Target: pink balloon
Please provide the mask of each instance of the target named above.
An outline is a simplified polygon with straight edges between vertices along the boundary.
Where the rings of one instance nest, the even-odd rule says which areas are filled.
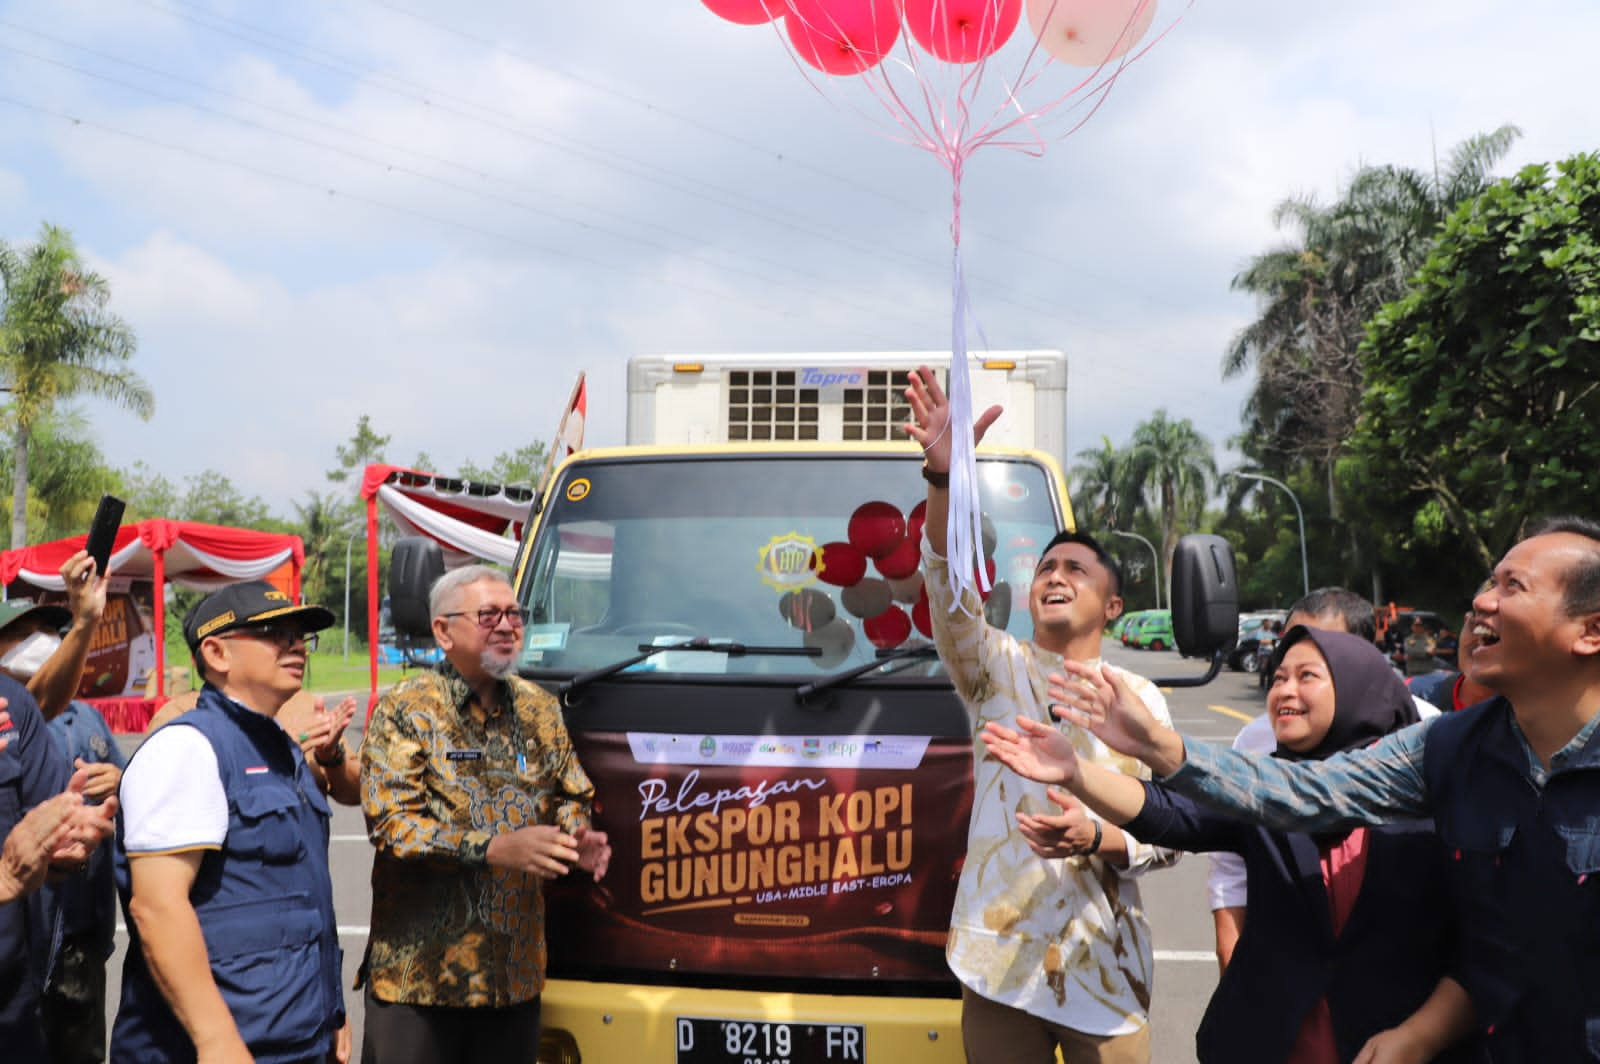
[[[1007,42],[1018,24],[1021,12],[1021,0],[904,0],[903,7],[907,30],[923,49],[942,61],[961,64],[970,63],[986,58]]]
[[[1149,29],[1156,13],[1156,0],[1025,0],[1028,21],[1041,46],[1055,58],[1071,65],[1093,68],[1120,57],[1133,48]]]
[[[785,13],[785,0],[702,0],[706,7],[715,14],[728,21],[743,25],[756,25],[769,22]]]
[[[858,74],[878,64],[896,43],[900,30],[900,17],[897,0],[787,0],[786,28],[796,55],[806,63],[826,73],[838,75]]]

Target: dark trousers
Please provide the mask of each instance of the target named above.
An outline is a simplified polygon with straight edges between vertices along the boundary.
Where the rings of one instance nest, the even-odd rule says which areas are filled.
[[[501,1062],[524,1064],[535,1057],[541,1029],[541,999],[501,1008],[424,1006],[379,1001],[368,986],[365,993],[365,1015],[361,1064],[497,1064]]]
[[[103,948],[89,941],[70,937],[64,940],[58,953],[51,983],[44,993],[41,1012],[51,1064],[99,1064],[106,1059],[107,1049],[105,1020],[106,962]]]

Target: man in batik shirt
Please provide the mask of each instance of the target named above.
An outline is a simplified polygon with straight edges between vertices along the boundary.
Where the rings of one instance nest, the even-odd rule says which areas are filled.
[[[1142,843],[1113,825],[1092,819],[1072,796],[1011,774],[979,745],[974,767],[975,792],[965,859],[952,915],[946,960],[963,986],[962,1032],[968,1064],[1047,1064],[1058,1059],[1068,1064],[1148,1064],[1151,1055],[1148,1016],[1154,971],[1152,939],[1135,877],[1146,870],[1172,864],[1179,854]],[[968,587],[958,603],[952,597],[946,553],[951,432],[971,430],[951,423],[949,402],[930,370],[914,371],[906,395],[917,422],[908,431],[924,447],[928,489],[923,551],[925,581],[937,651],[978,732],[991,719],[1012,727],[1019,714],[1052,723],[1047,680],[1069,660],[1099,663],[1103,628],[1122,612],[1120,569],[1110,554],[1088,534],[1064,531],[1045,544],[1028,590],[1033,637],[1024,641],[986,622],[978,594]],[[1081,727],[1064,728],[1080,756],[1130,775],[1143,769]],[[1169,720],[1163,696],[1148,680],[1124,674],[1157,719]],[[993,406],[975,422],[979,438],[1001,411]]]
[[[593,786],[578,762],[553,696],[515,674],[525,616],[504,576],[482,565],[446,573],[429,593],[433,633],[446,658],[437,671],[412,677],[390,690],[374,709],[362,751],[362,803],[375,853],[371,929],[363,976],[367,986],[363,1062],[526,1061],[538,1042],[546,956],[542,883],[577,867],[600,879],[610,858],[606,835],[589,827]]]

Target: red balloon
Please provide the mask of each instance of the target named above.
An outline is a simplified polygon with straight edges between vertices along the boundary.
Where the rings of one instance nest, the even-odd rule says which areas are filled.
[[[925,523],[926,507],[925,499],[916,504],[908,513],[908,538],[920,543]]]
[[[785,0],[702,0],[706,7],[720,17],[728,21],[743,25],[756,25],[769,22],[783,14],[786,6]]]
[[[970,63],[986,58],[1007,42],[1018,24],[1022,8],[1021,0],[904,0],[903,7],[907,29],[923,49],[942,61],[961,64]]]
[[[860,581],[865,574],[867,562],[864,552],[850,543],[841,541],[828,542],[818,549],[821,564],[818,568],[818,579],[833,586],[848,587]]]
[[[925,589],[914,605],[911,614],[911,619],[916,630],[929,639],[933,638],[931,623],[931,610],[929,600]]]
[[[838,75],[854,75],[877,65],[894,46],[900,31],[899,7],[893,0],[787,0],[786,28],[796,55],[806,63],[826,73]]]
[[[881,558],[892,552],[905,537],[907,527],[905,519],[898,508],[885,501],[872,501],[863,504],[855,510],[848,522],[848,541],[868,557],[875,559]]]
[[[976,568],[974,572],[974,587],[978,589],[981,600],[987,601],[995,586],[996,564],[992,557],[985,560],[984,569],[988,579],[989,591],[984,591],[978,582]]]
[[[902,579],[917,571],[921,558],[920,543],[906,535],[892,551],[874,561],[875,566],[884,577],[893,580]]]
[[[903,610],[896,606],[892,606],[883,613],[863,621],[863,630],[869,640],[880,649],[891,649],[903,643],[909,636],[912,630],[912,621]]]

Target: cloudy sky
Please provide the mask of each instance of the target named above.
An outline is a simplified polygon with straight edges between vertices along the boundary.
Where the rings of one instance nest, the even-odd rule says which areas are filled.
[[[0,10],[0,240],[28,241],[45,220],[70,229],[139,336],[138,369],[155,389],[158,413],[148,424],[100,403],[84,405],[105,454],[118,466],[140,459],[173,479],[215,468],[286,516],[322,479],[362,413],[393,438],[389,458],[406,463],[425,451],[442,473],[552,435],[577,371],[590,375],[589,443],[623,443],[625,363],[631,355],[949,349],[950,183],[933,157],[896,139],[886,110],[854,80],[803,76],[774,27],[724,23],[696,0],[462,0],[447,6],[407,0],[6,0]],[[1220,355],[1253,306],[1228,284],[1245,259],[1275,243],[1271,209],[1288,195],[1331,197],[1358,164],[1393,163],[1424,169],[1461,139],[1512,122],[1525,132],[1500,172],[1600,147],[1600,83],[1590,54],[1600,35],[1600,5],[1590,0],[1353,0],[1334,5],[1243,0],[1163,0],[1152,33],[1166,31],[1075,133],[1071,98],[1041,119],[1042,156],[989,147],[973,154],[965,181],[963,243],[973,304],[990,348],[1062,348],[1071,357],[1068,452],[1126,439],[1137,422],[1163,406],[1221,444],[1236,431],[1245,382],[1220,379]],[[1035,62],[1017,100],[1034,109],[1067,95],[1085,71]],[[1021,70],[1027,26],[985,69],[989,90]],[[955,80],[928,66],[922,75],[933,98],[950,98]]]

